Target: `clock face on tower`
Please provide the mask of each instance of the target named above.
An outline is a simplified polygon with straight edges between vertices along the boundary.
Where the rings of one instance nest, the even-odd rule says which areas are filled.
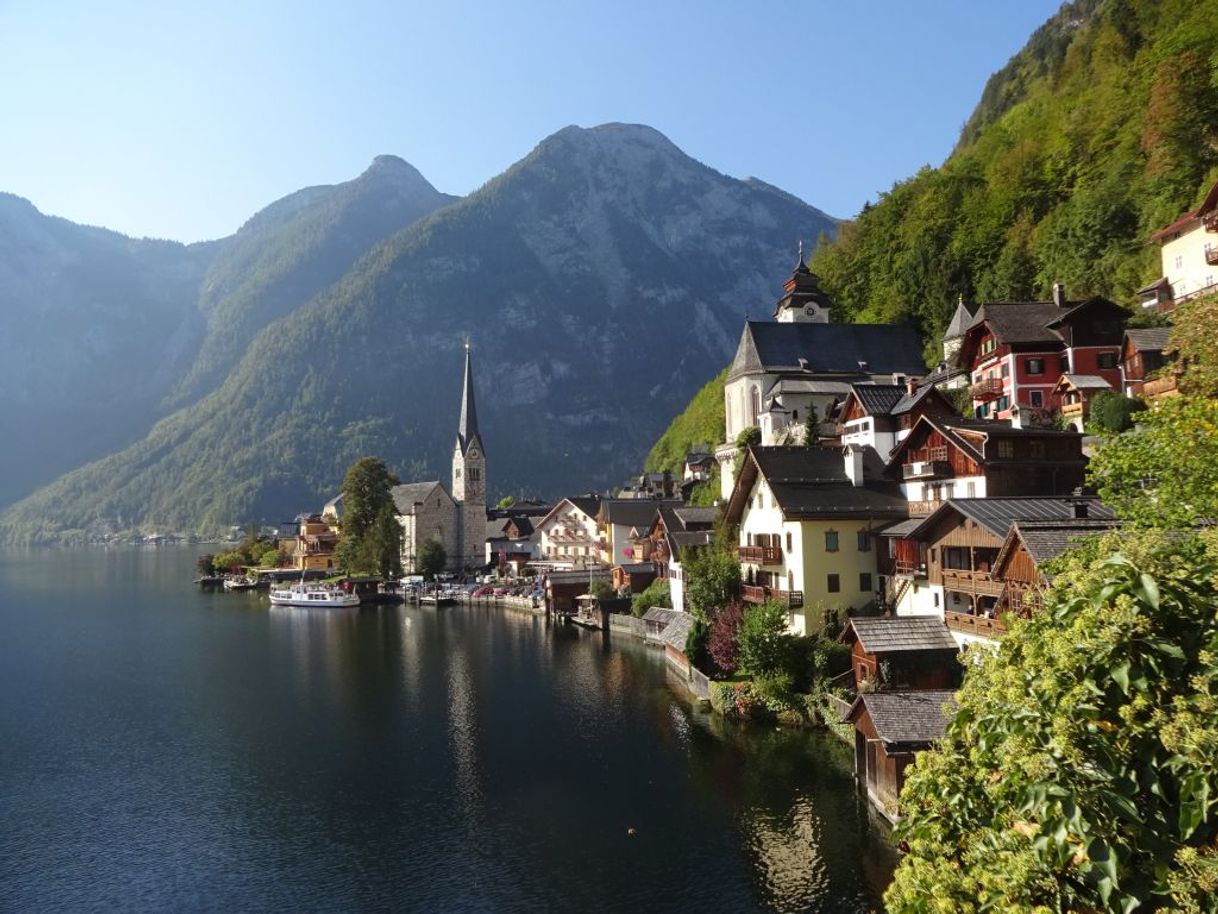
[[[472,459],[476,459],[480,456],[477,448],[473,446],[468,453],[468,457]]]

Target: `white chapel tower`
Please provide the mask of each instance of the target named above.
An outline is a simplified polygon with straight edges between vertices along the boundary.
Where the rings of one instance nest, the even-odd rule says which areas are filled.
[[[486,505],[485,453],[478,429],[472,374],[470,347],[468,341],[465,346],[465,365],[463,390],[459,424],[452,465],[452,495],[457,504],[459,527],[459,560],[453,564],[463,568],[480,566],[485,563]]]

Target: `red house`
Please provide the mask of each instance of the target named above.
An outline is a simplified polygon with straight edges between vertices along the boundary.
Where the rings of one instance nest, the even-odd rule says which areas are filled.
[[[1061,284],[1055,284],[1052,302],[986,303],[979,308],[963,336],[956,362],[970,372],[970,392],[975,414],[980,418],[1012,419],[1015,407],[1050,410],[1059,406],[1053,400],[1053,389],[1063,373],[1103,377],[1113,389],[1121,389],[1120,359],[1127,311],[1112,301],[1098,297],[1080,301],[1067,301]]]

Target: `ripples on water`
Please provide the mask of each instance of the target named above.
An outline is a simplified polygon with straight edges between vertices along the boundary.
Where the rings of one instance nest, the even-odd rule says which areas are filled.
[[[272,610],[258,594],[199,594],[189,587],[194,550],[0,553],[0,910],[431,911],[874,911],[894,860],[883,833],[873,827],[849,780],[849,750],[819,735],[730,728],[711,715],[692,712],[672,691],[661,655],[636,643],[547,625],[530,615],[485,609]]]

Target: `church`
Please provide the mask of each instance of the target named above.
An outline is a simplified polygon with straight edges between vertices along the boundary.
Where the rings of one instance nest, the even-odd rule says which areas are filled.
[[[452,460],[451,492],[438,480],[408,483],[394,487],[392,491],[398,520],[402,527],[401,561],[406,574],[417,574],[417,550],[430,538],[444,546],[448,570],[455,571],[482,566],[485,562],[486,522],[486,457],[478,426],[473,383],[470,347],[466,342],[464,378],[459,422]]]

